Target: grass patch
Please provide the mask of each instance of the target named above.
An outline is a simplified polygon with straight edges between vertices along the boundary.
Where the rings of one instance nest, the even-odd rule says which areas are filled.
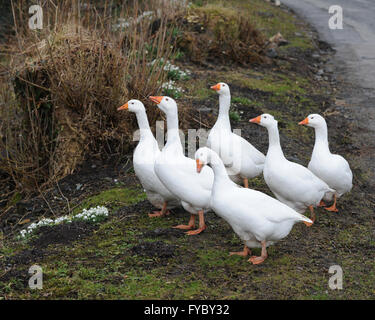
[[[236,104],[236,103],[246,106],[251,106],[255,104],[256,103],[251,100],[245,97],[233,97],[231,100],[232,103]]]
[[[118,187],[103,191],[96,195],[91,196],[85,199],[78,207],[74,209],[73,213],[75,214],[80,212],[84,209],[88,209],[91,207],[101,206],[105,206],[115,210],[122,206],[134,204],[138,202],[146,199],[146,194],[140,189],[133,189],[127,188]]]

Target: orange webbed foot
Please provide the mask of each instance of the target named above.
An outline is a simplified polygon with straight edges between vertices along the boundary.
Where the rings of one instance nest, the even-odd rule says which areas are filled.
[[[251,254],[251,250],[247,247],[245,246],[244,250],[243,251],[235,252],[230,252],[229,254],[230,256],[235,255],[246,257],[246,256]]]
[[[186,232],[187,235],[196,235],[202,232],[206,229],[206,226],[205,226],[198,228],[198,229]]]
[[[172,227],[172,228],[184,230],[190,230],[194,228],[195,226],[195,216],[193,215],[191,215],[189,222],[187,225],[179,225]]]
[[[323,208],[326,210],[332,212],[338,212],[338,210],[336,206],[337,198],[336,194],[335,196],[334,194],[334,202],[332,206],[330,207]]]
[[[303,221],[303,223],[308,227],[310,227],[314,224],[312,223],[308,223],[310,222]],[[313,220],[313,222],[314,222],[314,221]]]
[[[261,256],[252,256],[248,261],[254,264],[255,265],[263,263],[265,260],[265,258]]]
[[[334,204],[333,206],[324,208],[326,210],[332,212],[338,212],[338,210]]]
[[[172,227],[172,228],[184,230],[189,230],[194,228],[194,226],[192,225],[179,225]]]
[[[149,213],[148,216],[151,218],[157,217],[161,217],[167,215],[171,214],[170,213],[170,211],[168,211],[164,213],[161,211],[153,211],[153,213]]]
[[[321,200],[318,206],[319,207],[325,207],[326,205],[324,201],[322,200]]]

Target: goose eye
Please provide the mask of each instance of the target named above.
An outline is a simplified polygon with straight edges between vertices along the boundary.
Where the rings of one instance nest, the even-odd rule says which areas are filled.
[[[314,117],[311,117],[311,119],[314,119]]]
[[[166,101],[169,101],[168,97],[167,99],[166,97]]]
[[[264,116],[264,118],[267,118],[267,116]]]

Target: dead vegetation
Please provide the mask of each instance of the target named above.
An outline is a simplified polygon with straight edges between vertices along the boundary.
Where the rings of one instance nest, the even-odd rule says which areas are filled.
[[[56,19],[59,23],[50,23],[55,27],[37,32],[19,27],[22,17],[18,17],[17,12],[24,12],[25,3],[20,1],[13,5],[17,38],[17,42],[10,43],[7,49],[13,55],[7,66],[6,79],[2,83],[2,104],[6,105],[6,110],[2,116],[1,169],[9,174],[15,183],[28,190],[61,178],[73,172],[78,164],[89,154],[91,156],[119,154],[128,151],[136,124],[129,115],[117,112],[115,108],[131,98],[137,98],[144,101],[150,95],[158,92],[166,76],[162,62],[151,65],[152,60],[167,60],[171,54],[173,41],[169,25],[173,17],[167,7],[160,11],[158,16],[142,17],[141,12],[153,11],[153,8],[134,1],[131,6],[123,7],[120,13],[107,12],[105,6],[99,14],[96,7],[86,8],[84,12],[76,13],[77,7],[66,1],[54,12],[50,6],[46,11],[47,19]],[[158,117],[157,108],[151,108],[148,113],[151,123]],[[156,21],[160,27],[155,31],[152,27]],[[116,26],[115,21],[120,21]]]
[[[151,106],[147,100],[147,96],[163,93],[162,84],[169,79],[164,65],[183,52],[185,59],[197,63],[208,61],[232,62],[245,64],[264,62],[263,53],[264,38],[248,18],[237,9],[208,4],[188,6],[184,1],[179,2],[167,0],[143,1],[139,0],[117,1],[60,1],[57,7],[52,1],[47,1],[43,8],[43,30],[31,30],[27,27],[29,0],[12,0],[11,5],[14,23],[13,35],[7,42],[1,55],[0,102],[0,173],[5,180],[10,194],[16,190],[29,192],[40,191],[73,172],[87,158],[121,157],[133,148],[133,132],[138,128],[132,114],[116,112],[117,107],[132,98],[141,99],[148,108],[149,121],[152,125],[161,115],[157,108]],[[181,128],[206,126],[204,119],[191,110],[184,100],[179,100]]]
[[[233,7],[226,7],[221,4],[207,4],[201,7],[193,7],[188,10],[184,20],[184,26],[185,30],[181,33],[178,43],[180,47],[193,62],[200,63],[207,61],[218,61],[221,63],[231,63],[235,62],[240,64],[261,63],[265,61],[264,54],[264,47],[265,41],[264,37],[256,28],[248,16],[244,15],[239,8]]]

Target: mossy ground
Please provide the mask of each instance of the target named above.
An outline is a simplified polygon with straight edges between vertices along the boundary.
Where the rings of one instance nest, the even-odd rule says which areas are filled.
[[[162,219],[151,219],[146,215],[152,208],[145,200],[135,205],[123,207],[112,213],[110,219],[95,226],[91,232],[71,242],[36,245],[31,239],[12,248],[4,247],[0,250],[9,263],[18,262],[16,266],[2,277],[1,286],[2,297],[8,299],[144,299],[249,299],[264,298],[303,299],[370,298],[375,293],[372,286],[375,280],[374,265],[372,254],[375,240],[370,230],[372,224],[365,218],[369,213],[361,213],[362,221],[358,223],[358,213],[352,205],[352,212],[343,209],[338,215],[319,210],[317,223],[309,229],[302,224],[296,226],[288,237],[269,249],[269,257],[263,265],[253,266],[245,258],[229,255],[229,251],[240,251],[243,245],[227,224],[212,213],[206,215],[208,230],[201,235],[192,237],[186,235],[181,231],[172,229],[171,226],[186,222],[189,216],[181,209],[173,210],[172,214]],[[344,270],[344,291],[333,291],[328,288],[329,266],[338,264]],[[43,267],[43,290],[32,290],[27,287],[28,269],[33,263]],[[342,208],[348,208],[349,198],[340,203]],[[132,202],[133,198],[121,200]],[[260,254],[255,248],[254,253]]]
[[[242,257],[229,256],[229,252],[242,250],[242,244],[229,225],[213,213],[206,214],[208,229],[198,236],[188,236],[170,226],[188,222],[189,215],[181,209],[174,209],[168,217],[150,219],[147,214],[154,208],[145,200],[140,184],[122,184],[93,191],[79,202],[74,210],[79,211],[85,207],[104,205],[111,209],[109,219],[97,225],[72,225],[71,233],[60,227],[53,227],[55,234],[54,241],[41,243],[38,239],[46,238],[50,228],[45,228],[29,241],[2,240],[0,247],[1,267],[0,280],[0,297],[7,299],[303,299],[365,299],[374,297],[375,267],[373,256],[375,245],[373,198],[365,188],[367,176],[352,159],[354,136],[348,133],[351,126],[338,113],[327,116],[332,151],[342,154],[350,161],[354,174],[354,189],[339,201],[339,213],[329,213],[322,209],[317,210],[317,222],[309,228],[302,224],[296,225],[288,237],[268,249],[269,257],[263,264],[255,266]],[[214,119],[219,105],[217,94],[209,90],[209,86],[224,81],[230,85],[232,94],[232,110],[241,117],[232,120],[233,128],[241,129],[242,135],[265,153],[269,142],[264,128],[248,123],[249,119],[265,112],[272,113],[279,122],[282,147],[287,158],[306,165],[310,157],[313,144],[313,133],[311,129],[298,126],[298,122],[311,113],[323,113],[334,106],[330,82],[316,82],[308,67],[314,63],[310,52],[315,45],[313,40],[307,36],[309,29],[290,13],[271,6],[262,0],[247,2],[233,0],[226,3],[241,6],[249,12],[266,35],[270,36],[280,31],[291,43],[280,51],[281,59],[276,59],[272,65],[247,68],[236,66],[213,66],[209,68],[188,65],[195,76],[182,83],[185,89],[184,99],[193,106],[210,107]],[[42,291],[28,289],[28,269],[33,263],[43,267],[44,279]],[[339,265],[343,270],[343,290],[332,290],[328,287],[329,269],[333,265]],[[250,181],[250,187],[271,194],[261,176]],[[63,230],[69,236],[59,237]],[[306,59],[304,64],[299,63],[299,59]],[[129,172],[118,175],[132,176]],[[253,253],[260,254],[256,248]]]
[[[284,49],[297,47],[304,50],[308,49],[312,49],[314,45],[310,38],[306,36],[308,31],[300,27],[304,25],[296,16],[291,14],[291,13],[270,5],[261,0],[254,0],[250,1],[236,0],[225,1],[219,0],[212,0],[208,1],[192,1],[204,12],[211,15],[217,15],[219,16],[227,14],[229,16],[238,14],[238,11],[245,14],[256,27],[263,33],[266,38],[269,38],[279,32],[290,42]]]

